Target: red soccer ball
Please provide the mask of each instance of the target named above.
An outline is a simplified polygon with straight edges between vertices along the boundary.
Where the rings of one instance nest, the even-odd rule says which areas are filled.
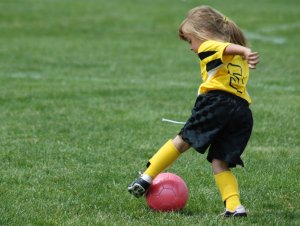
[[[188,199],[188,189],[185,183],[182,178],[172,173],[161,173],[154,179],[146,195],[146,201],[149,207],[154,210],[159,211],[165,212],[170,211],[176,211],[180,210],[185,207]]]

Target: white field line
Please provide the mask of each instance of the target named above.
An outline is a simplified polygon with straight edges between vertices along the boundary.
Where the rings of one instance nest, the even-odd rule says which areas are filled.
[[[268,33],[272,32],[283,31],[294,29],[297,29],[297,27],[300,31],[300,22],[295,22],[297,23],[284,24],[278,25],[267,27],[262,28],[257,31],[259,32]]]
[[[187,122],[181,122],[168,119],[162,118],[161,122],[162,121],[163,122],[167,122],[175,124],[182,124],[182,125],[186,123]]]
[[[14,73],[10,76],[13,78],[25,78],[38,79],[42,78],[42,75],[34,72],[17,72],[15,73]]]
[[[252,32],[250,32],[246,31],[245,34],[246,32],[246,37],[250,39],[251,40],[256,40],[264,42],[269,42],[275,44],[284,44],[286,42],[286,38],[278,36],[272,36],[258,33]]]
[[[300,22],[294,22],[296,23],[284,24],[277,25],[266,27],[264,27],[257,30],[257,32],[253,32],[245,31],[246,35],[249,39],[256,40],[264,42],[267,42],[275,44],[283,44],[286,42],[286,38],[284,37],[273,35],[267,34],[269,33],[281,31],[294,30],[300,30]]]

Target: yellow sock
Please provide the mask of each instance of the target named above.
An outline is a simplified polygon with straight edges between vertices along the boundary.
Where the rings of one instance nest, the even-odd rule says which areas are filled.
[[[147,170],[143,173],[147,175],[148,175],[153,179],[160,173],[173,163],[179,156],[181,154],[174,145],[172,140],[169,140],[169,141],[165,143],[149,161]]]
[[[233,211],[240,205],[241,205],[239,196],[238,185],[237,181],[235,177],[232,173],[231,171],[225,171],[218,174],[214,175],[217,186],[219,189],[223,201],[226,201],[226,207],[229,211]]]

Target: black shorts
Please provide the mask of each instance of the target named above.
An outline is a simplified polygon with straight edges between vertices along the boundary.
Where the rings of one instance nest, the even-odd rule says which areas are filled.
[[[192,110],[192,115],[181,130],[179,134],[183,140],[193,147],[197,151],[203,154],[209,146],[207,160],[211,162],[214,159],[222,160],[228,163],[230,167],[234,167],[238,164],[244,166],[241,156],[246,146],[251,134],[253,123],[252,113],[250,109],[247,101],[235,95],[221,91],[212,91],[206,94],[199,95]]]

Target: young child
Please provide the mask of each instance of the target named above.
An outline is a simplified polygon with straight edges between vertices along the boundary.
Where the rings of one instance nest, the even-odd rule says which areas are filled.
[[[243,162],[240,157],[246,146],[251,134],[253,123],[252,114],[249,108],[251,100],[246,88],[249,76],[249,68],[254,69],[259,62],[259,56],[257,52],[252,52],[248,47],[243,33],[235,23],[216,10],[208,6],[201,6],[190,10],[179,28],[179,37],[190,44],[190,49],[199,56],[203,83],[199,86],[198,95],[191,116],[175,138],[166,142],[149,161],[146,170],[141,176],[128,186],[128,191],[136,197],[144,195],[154,178],[174,162],[180,155],[191,147],[203,155],[208,148],[207,160],[211,163],[215,180],[226,208],[224,217],[236,217],[247,216],[245,208],[241,204],[237,181],[230,168],[239,165],[243,166]]]

